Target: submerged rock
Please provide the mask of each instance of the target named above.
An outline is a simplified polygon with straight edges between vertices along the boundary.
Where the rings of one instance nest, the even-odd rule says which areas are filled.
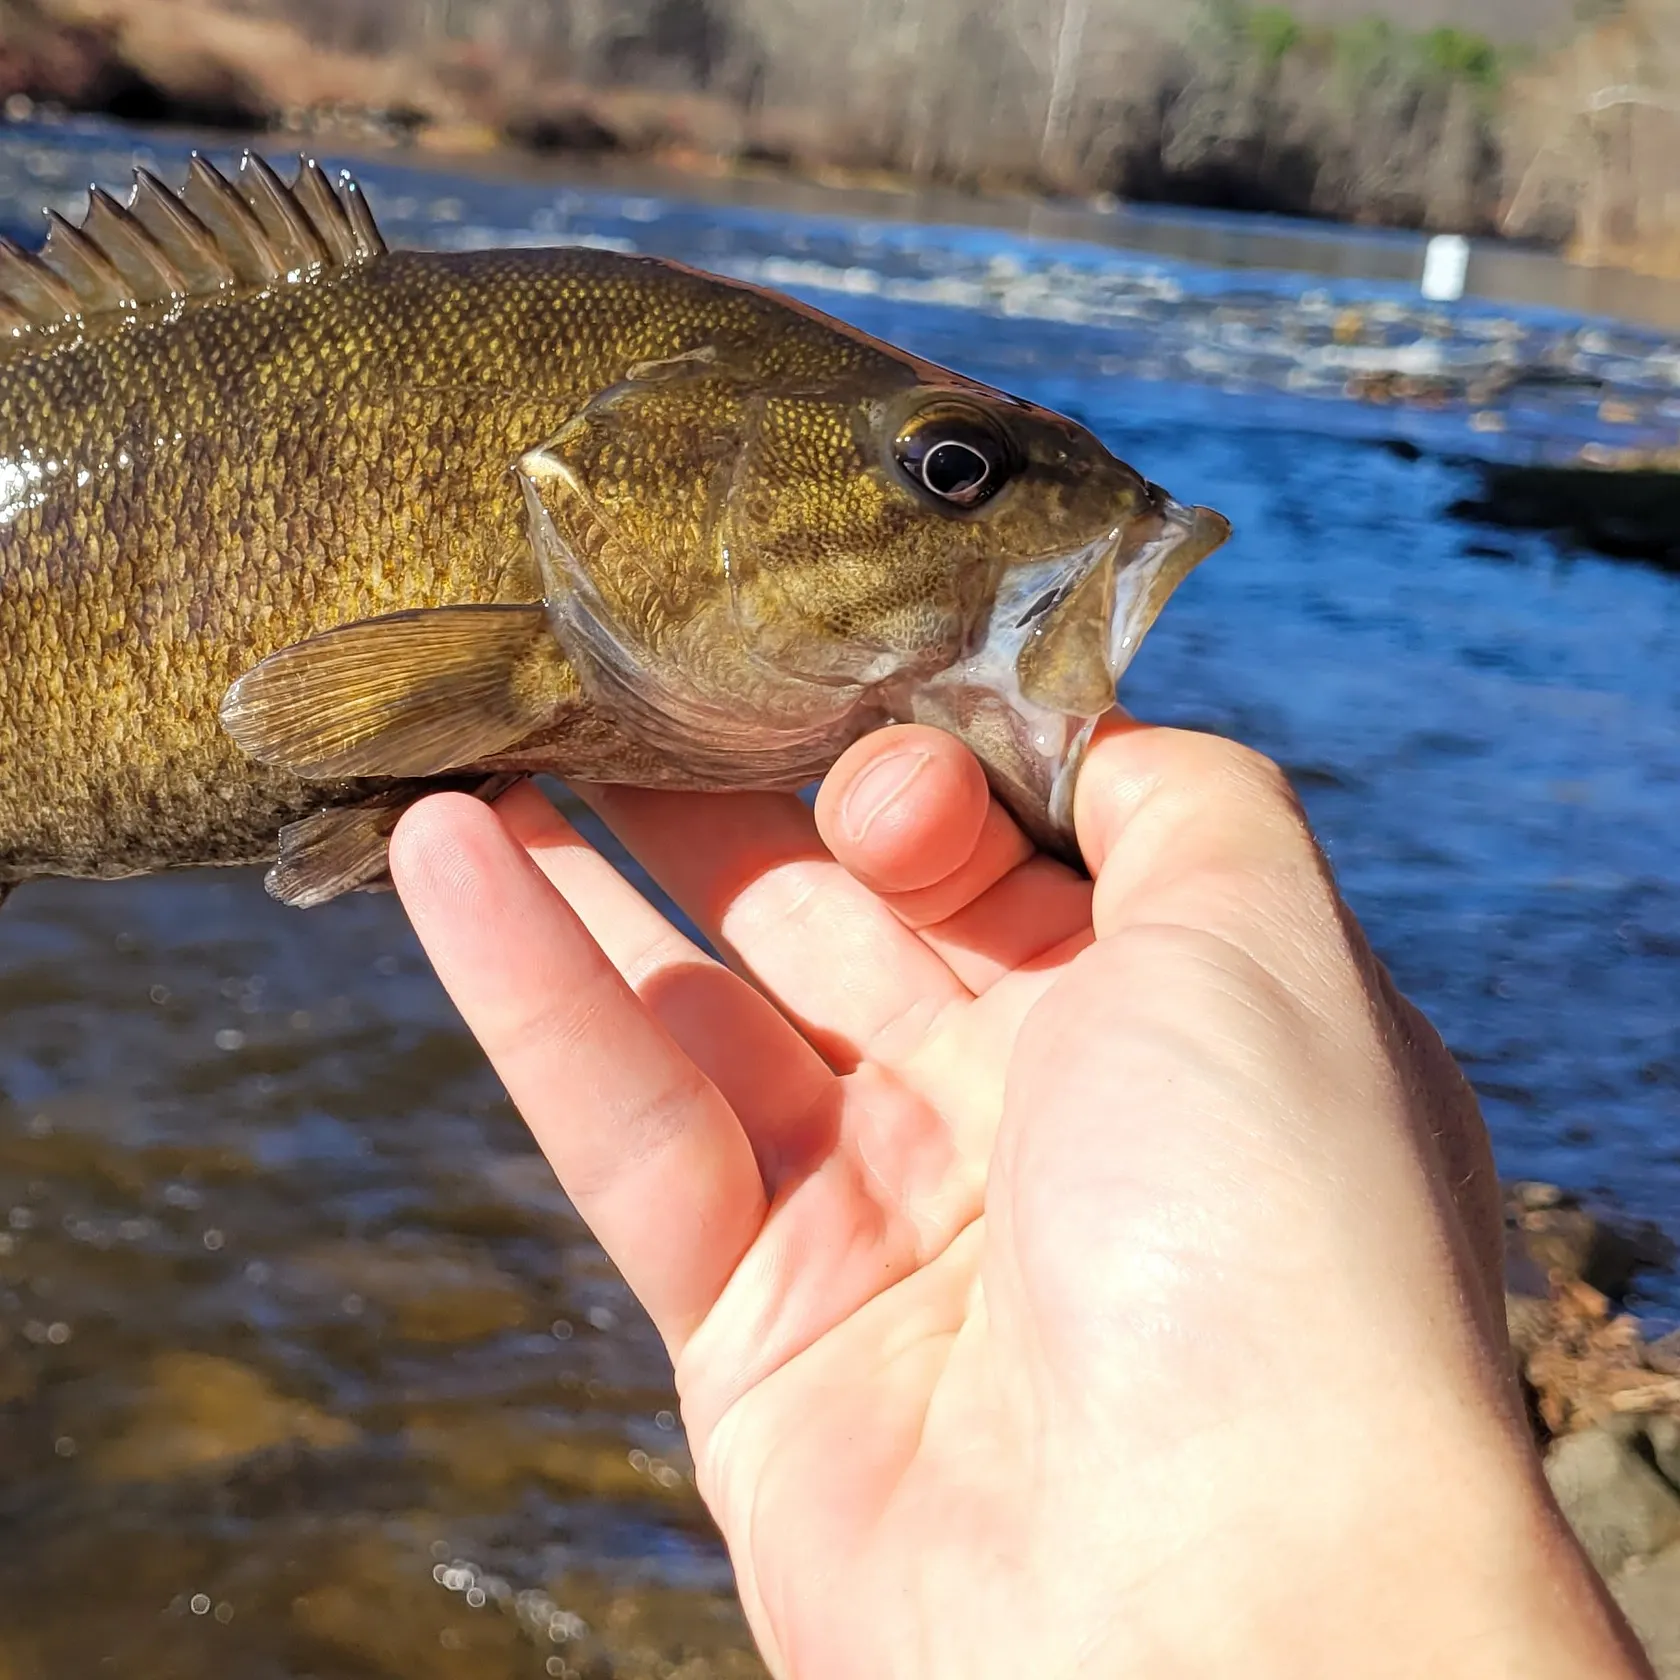
[[[201,1353],[169,1351],[153,1358],[147,1381],[126,1427],[90,1451],[90,1469],[96,1478],[108,1481],[153,1481],[227,1467],[256,1454],[283,1447],[331,1450],[346,1447],[359,1438],[354,1425],[280,1392],[262,1373],[232,1360]]]
[[[553,1418],[537,1412],[468,1413],[436,1410],[416,1413],[409,1421],[407,1435],[410,1448],[436,1465],[456,1486],[484,1493],[538,1483],[563,1496],[613,1500],[647,1498],[698,1505],[687,1455],[674,1441],[669,1459],[625,1446],[621,1436],[584,1434],[559,1427]]]
[[[454,1249],[433,1238],[426,1243],[378,1248],[347,1242],[314,1249],[286,1265],[281,1282],[300,1293],[320,1295],[337,1304],[351,1302],[358,1313],[368,1308],[384,1316],[383,1328],[402,1340],[431,1343],[458,1343],[474,1341],[522,1327],[532,1320],[535,1310],[518,1281],[497,1269],[491,1261],[465,1247]]]
[[[439,1590],[431,1557],[384,1536],[370,1533],[354,1539],[334,1555],[331,1574],[293,1599],[292,1625],[307,1643],[363,1672],[396,1680],[510,1680],[511,1676],[541,1671],[516,1625],[480,1598],[477,1606]]]
[[[1508,529],[1549,531],[1586,549],[1613,557],[1644,560],[1672,569],[1680,568],[1680,451],[1666,461],[1629,452],[1624,456],[1602,451],[1603,459],[1593,464],[1568,465],[1484,463],[1479,466],[1482,494],[1456,502],[1449,512],[1476,523]]]
[[[1579,1198],[1557,1186],[1522,1180],[1507,1188],[1506,1224],[1518,1250],[1529,1258],[1546,1278],[1560,1282],[1582,1281],[1613,1300],[1623,1299],[1642,1271],[1662,1270],[1676,1259],[1675,1243],[1651,1221],[1623,1219],[1591,1211]]]

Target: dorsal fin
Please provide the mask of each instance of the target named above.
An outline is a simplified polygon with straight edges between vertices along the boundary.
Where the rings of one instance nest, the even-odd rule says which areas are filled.
[[[377,249],[364,250],[353,228],[344,204],[335,192],[317,163],[312,159],[302,159],[292,192],[301,208],[325,243],[333,261],[340,264],[350,264],[367,257],[378,255],[384,248],[380,240]]]
[[[234,268],[217,244],[213,233],[154,175],[142,168],[137,170],[128,209],[175,264],[191,291],[208,292],[236,283]]]
[[[27,251],[9,239],[0,236],[0,296],[31,325],[56,323],[79,312],[80,306],[75,292],[35,254]]]
[[[131,300],[123,277],[105,252],[76,227],[54,211],[48,210],[48,235],[40,253],[42,262],[60,276],[75,294],[84,314],[95,314],[118,308]]]
[[[181,193],[182,201],[209,227],[240,280],[250,284],[264,284],[285,274],[287,269],[256,216],[230,182],[196,151],[191,158],[188,177]]]
[[[342,199],[346,208],[355,238],[359,246],[369,258],[384,254],[386,247],[359,184],[346,174],[342,183]]]
[[[233,182],[195,152],[186,184],[177,195],[145,169],[137,170],[126,207],[97,187],[90,189],[89,208],[80,228],[49,211],[47,240],[37,255],[0,237],[0,342],[25,340],[32,331],[180,300],[232,293],[358,265],[381,255],[386,248],[358,187],[346,174],[336,190],[313,160],[300,159],[298,174],[290,187],[264,161],[248,152]]]
[[[90,189],[90,204],[81,230],[86,239],[105,253],[128,286],[134,299],[143,303],[186,294],[188,283],[168,254],[137,220],[100,187]]]
[[[327,246],[291,191],[262,159],[247,151],[244,155],[234,184],[255,215],[285,271],[322,266],[328,259]]]

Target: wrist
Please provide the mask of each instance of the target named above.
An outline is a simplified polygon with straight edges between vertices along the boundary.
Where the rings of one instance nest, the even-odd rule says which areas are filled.
[[[1437,1414],[1421,1435],[1402,1416],[1372,1417],[1353,1438],[1345,1396],[1319,1416],[1297,1415],[1263,1441],[1256,1434],[1144,1477],[1130,1505],[1162,1514],[1146,1540],[1134,1529],[1109,1557],[1124,1566],[1081,1606],[1063,1589],[1051,1621],[1088,1630],[1075,1660],[1070,1644],[1051,1638],[1069,1660],[1054,1672],[1132,1680],[1192,1680],[1233,1673],[1247,1680],[1415,1680],[1650,1680],[1650,1666],[1552,1499],[1532,1449],[1501,1421],[1485,1414],[1453,1427]],[[1060,1559],[1067,1578],[1097,1585],[1093,1557]],[[1070,1532],[1101,1532],[1089,1510],[1068,1526]],[[1173,1516],[1197,1504],[1201,1513],[1182,1525]],[[1208,1491],[1183,1497],[1195,1479]]]
[[[1230,1669],[1254,1680],[1295,1680],[1310,1674],[1466,1680],[1650,1680],[1646,1659],[1555,1504],[1526,1436],[1515,1438],[1505,1422],[1483,1413],[1456,1430],[1437,1415],[1432,1432],[1419,1438],[1372,1429],[1363,1448],[1377,1471],[1312,1500],[1298,1483],[1289,1490],[1294,1547],[1275,1546],[1249,1601],[1255,1654],[1265,1651],[1270,1667],[1245,1658]],[[1318,1512],[1317,1532],[1296,1526],[1294,1511]],[[1268,1548],[1249,1544],[1244,1554],[1264,1561]]]

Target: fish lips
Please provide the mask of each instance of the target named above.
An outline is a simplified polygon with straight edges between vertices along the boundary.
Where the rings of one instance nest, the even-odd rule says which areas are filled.
[[[1230,535],[1229,522],[1209,508],[1184,506],[1151,484],[1146,509],[1085,545],[1009,569],[1000,585],[984,638],[972,655],[899,695],[895,715],[943,728],[963,739],[984,765],[994,790],[1037,844],[1077,865],[1080,856],[1073,824],[1073,788],[1097,720],[1113,708],[1117,683],[1176,586]]]

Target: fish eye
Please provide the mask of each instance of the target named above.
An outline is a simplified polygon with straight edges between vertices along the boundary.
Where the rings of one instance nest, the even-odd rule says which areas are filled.
[[[915,417],[899,434],[894,443],[894,457],[903,473],[919,488],[956,507],[968,509],[981,505],[999,490],[1014,470],[1014,454],[1004,433],[980,411],[942,405]]]

